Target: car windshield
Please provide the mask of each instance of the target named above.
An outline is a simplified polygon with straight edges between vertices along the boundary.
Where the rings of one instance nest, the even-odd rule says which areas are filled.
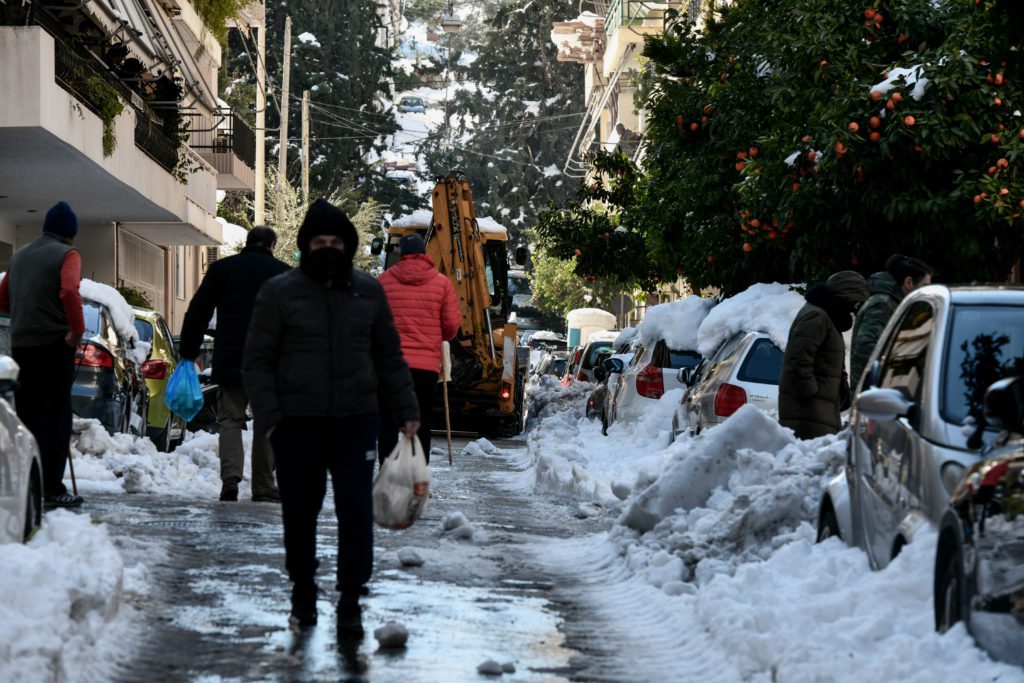
[[[971,305],[959,305],[954,308],[952,326],[944,366],[944,380],[941,400],[944,420],[960,425],[968,415],[981,410],[984,392],[991,383],[1010,374],[1019,374],[1024,367],[1024,317],[1019,307]]]
[[[746,382],[775,385],[779,384],[782,369],[784,353],[770,340],[761,338],[755,341],[738,372],[738,380]]]
[[[598,356],[602,349],[610,349],[613,341],[600,341],[591,343],[589,353],[583,367],[587,369],[595,366],[597,363]]]
[[[552,364],[553,369],[552,373],[560,376],[565,373],[567,363],[566,359],[555,359]]]
[[[137,331],[139,337],[139,341],[148,343],[152,341],[154,332],[153,325],[148,321],[136,318],[134,322],[136,331]]]
[[[662,340],[657,342],[652,353],[651,363],[656,367],[676,369],[697,367],[703,357],[695,351],[685,350],[677,350],[669,349],[666,343]]]

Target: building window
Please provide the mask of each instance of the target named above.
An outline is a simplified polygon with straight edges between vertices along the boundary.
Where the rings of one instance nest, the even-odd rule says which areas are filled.
[[[175,249],[175,290],[176,296],[180,301],[186,298],[185,294],[186,284],[186,251],[184,246],[177,246]]]

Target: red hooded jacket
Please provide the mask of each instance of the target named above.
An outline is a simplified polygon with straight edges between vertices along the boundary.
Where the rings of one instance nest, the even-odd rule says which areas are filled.
[[[385,292],[400,337],[403,354],[410,368],[436,372],[440,370],[442,341],[450,340],[456,335],[461,323],[461,315],[453,286],[447,277],[437,272],[431,259],[424,254],[411,254],[402,257],[400,261],[380,275],[379,281]]]

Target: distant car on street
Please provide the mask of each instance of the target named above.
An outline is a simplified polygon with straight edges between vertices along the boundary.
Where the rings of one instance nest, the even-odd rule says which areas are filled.
[[[83,297],[83,310],[86,329],[75,356],[75,373],[72,388],[72,411],[79,417],[96,419],[111,433],[145,435],[149,409],[149,391],[140,365],[135,358],[134,342],[115,326],[111,312],[105,304]]]
[[[149,407],[147,419],[146,433],[160,451],[170,452],[183,440],[185,433],[185,421],[179,416],[175,415],[167,408],[164,398],[167,383],[178,364],[178,355],[171,333],[163,316],[153,310],[134,308],[135,318],[135,325],[140,341],[151,345],[149,357],[141,367],[149,392]]]
[[[41,524],[42,516],[42,466],[36,439],[20,421],[12,405],[14,389],[17,383],[19,368],[16,362],[8,356],[0,356],[0,441],[4,444],[0,451],[0,543],[13,542],[26,542]]]
[[[566,351],[547,351],[542,357],[535,367],[534,372],[535,376],[552,375],[556,377],[560,377],[565,374],[567,364]]]
[[[908,294],[896,310],[869,359],[859,395],[852,404],[845,471],[830,482],[821,501],[818,523],[819,539],[837,535],[850,544],[864,549],[873,568],[883,569],[922,528],[937,528],[948,510],[950,496],[957,492],[966,472],[982,459],[982,447],[996,439],[999,430],[985,422],[980,396],[993,378],[986,369],[999,369],[1024,356],[1024,289],[1001,286],[947,287],[933,284]]]
[[[599,332],[592,334],[583,348],[579,358],[573,369],[571,380],[594,382],[594,370],[600,362],[599,356],[603,350],[610,350],[616,334],[611,332]]]
[[[1021,618],[1021,602],[1024,591],[1024,544],[1021,539],[1024,516],[1024,376],[1001,380],[992,385],[986,395],[985,408],[988,424],[1004,430],[982,461],[971,467],[952,494],[949,507],[940,520],[933,585],[936,629],[943,633],[961,620],[981,647],[994,658],[1020,666],[1024,664],[1024,622]]]
[[[422,97],[414,96],[403,96],[399,102],[397,108],[399,112],[406,113],[425,113],[426,109],[426,105],[424,100]]]
[[[684,368],[678,371],[678,380],[687,390],[673,417],[672,433],[676,438],[684,433],[698,434],[703,430],[723,422],[745,404],[749,403],[768,413],[777,412],[778,388],[784,354],[765,332],[739,332],[726,341],[712,356],[695,368]]]

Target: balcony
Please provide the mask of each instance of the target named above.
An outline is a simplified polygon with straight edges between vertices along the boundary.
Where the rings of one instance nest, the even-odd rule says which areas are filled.
[[[611,0],[604,25],[606,41],[603,75],[607,77],[617,69],[624,59],[628,59],[643,46],[644,36],[662,34],[664,27],[665,12],[670,8],[683,12],[699,12],[700,3],[696,0],[674,0],[658,1],[634,0]]]
[[[217,189],[221,190],[252,191],[255,186],[255,162],[256,140],[254,132],[245,121],[233,109],[222,109],[217,111],[214,118],[198,116],[193,119],[193,129],[190,139],[190,147],[217,170]]]

